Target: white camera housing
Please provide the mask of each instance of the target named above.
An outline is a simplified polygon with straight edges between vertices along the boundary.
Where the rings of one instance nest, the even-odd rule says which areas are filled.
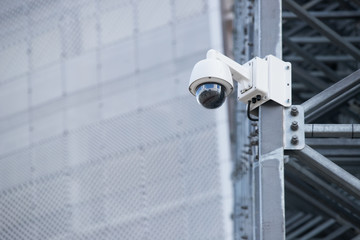
[[[207,83],[214,83],[222,85],[225,89],[225,97],[229,95],[233,90],[233,81],[238,81],[238,100],[247,103],[251,101],[250,110],[254,110],[259,106],[267,101],[272,100],[286,107],[290,106],[292,101],[291,96],[291,64],[275,57],[270,54],[263,59],[256,57],[242,65],[212,49],[207,52],[207,58],[198,62],[194,67],[190,77],[189,90],[193,95],[197,95],[197,89]]]
[[[202,84],[211,82],[216,83],[223,85],[226,89],[226,97],[233,91],[233,82],[231,73],[229,67],[224,63],[219,60],[215,59],[211,59],[207,58],[207,59],[199,61],[194,67],[190,79],[189,90],[194,96],[196,93],[196,89]]]

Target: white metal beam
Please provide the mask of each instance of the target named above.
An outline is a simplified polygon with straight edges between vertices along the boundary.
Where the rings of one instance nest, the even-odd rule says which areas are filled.
[[[284,157],[283,148],[283,107],[276,103],[270,101],[259,107],[259,159],[254,168],[255,184],[255,200],[258,210],[255,215],[257,229],[254,239],[276,239],[280,240],[285,239],[285,219],[284,186],[284,176],[283,161]],[[254,55],[261,57],[271,54],[279,58],[282,58],[282,4],[281,0],[260,0],[255,2],[255,21],[254,44]]]
[[[296,155],[300,160],[304,162],[310,166],[318,170],[324,177],[338,185],[358,199],[360,199],[360,180],[349,173],[310,147],[306,146],[303,150],[292,151],[289,153]]]

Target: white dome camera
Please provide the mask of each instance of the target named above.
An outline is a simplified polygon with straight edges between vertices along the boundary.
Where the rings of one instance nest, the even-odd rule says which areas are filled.
[[[234,87],[233,83],[233,79],[237,81],[242,80],[249,83],[249,77],[250,75],[249,70],[243,67],[229,58],[212,49],[207,52],[207,58],[196,63],[191,74],[189,85],[189,91],[196,97],[199,104],[208,109],[214,109],[220,107],[224,102],[226,97],[232,93]]]
[[[196,96],[198,103],[207,108],[212,109],[220,107],[224,103],[225,99],[233,90],[233,82],[231,73],[229,67],[224,63],[216,59],[207,59],[199,61],[194,67],[190,79],[189,90],[192,94]]]
[[[271,55],[267,56],[263,59],[256,57],[242,65],[236,62],[211,48],[207,53],[206,59],[202,60],[195,64],[190,77],[189,88],[190,93],[196,96],[198,103],[204,107],[210,109],[214,109],[220,107],[224,102],[227,96],[232,93],[234,86],[234,79],[238,84],[238,100],[248,104],[248,109],[253,110],[270,99],[284,106],[291,106],[291,64],[285,62]]]

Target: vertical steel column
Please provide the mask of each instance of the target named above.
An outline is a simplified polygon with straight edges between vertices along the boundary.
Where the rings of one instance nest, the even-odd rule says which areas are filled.
[[[283,106],[271,101],[259,107],[259,161],[254,165],[256,210],[255,215],[255,239],[276,239],[278,240],[285,239],[285,217],[284,194],[284,172],[283,161],[284,157],[283,144]],[[282,4],[281,0],[259,0],[255,2],[255,20],[254,53],[256,56],[263,57],[269,54],[282,58]]]
[[[233,172],[235,202],[234,211],[234,230],[235,240],[248,239],[255,239],[253,235],[253,228],[254,224],[252,212],[254,211],[253,192],[254,185],[252,179],[252,164],[254,157],[251,142],[256,142],[256,139],[249,139],[257,137],[250,133],[252,127],[247,117],[245,104],[237,100],[237,94],[232,94],[230,110],[233,114],[234,120],[232,136],[234,163],[234,174]],[[234,47],[233,52],[235,61],[241,63],[245,63],[253,57],[253,2],[249,0],[234,0],[234,21],[233,25],[234,43]]]

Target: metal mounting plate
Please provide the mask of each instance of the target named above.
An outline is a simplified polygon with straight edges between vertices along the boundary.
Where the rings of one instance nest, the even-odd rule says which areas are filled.
[[[304,115],[304,111],[301,105],[293,105],[292,106],[284,108],[284,120],[283,124],[284,132],[284,149],[287,150],[300,150],[304,148],[305,146],[305,132]]]

